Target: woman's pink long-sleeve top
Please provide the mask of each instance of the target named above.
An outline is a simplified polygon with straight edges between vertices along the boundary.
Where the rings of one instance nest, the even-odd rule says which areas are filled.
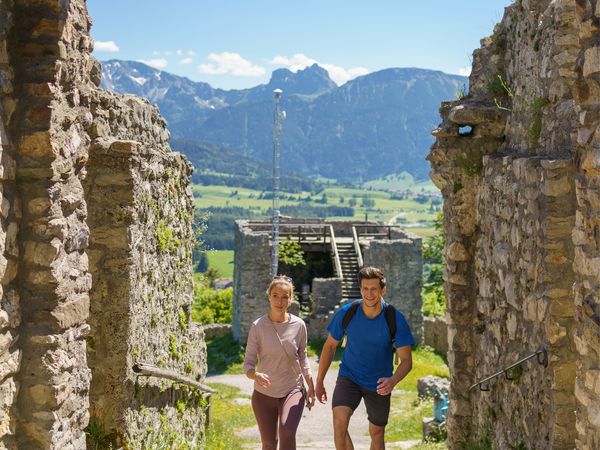
[[[307,341],[307,331],[304,321],[291,313],[289,321],[282,323],[271,322],[267,315],[261,317],[253,322],[249,331],[243,368],[245,373],[252,369],[268,375],[272,384],[267,388],[261,387],[255,381],[254,389],[266,395],[277,398],[282,398],[298,386],[296,379],[301,370],[304,375],[311,376],[311,371],[306,351]],[[294,373],[289,362],[273,329],[274,325],[293,364]]]

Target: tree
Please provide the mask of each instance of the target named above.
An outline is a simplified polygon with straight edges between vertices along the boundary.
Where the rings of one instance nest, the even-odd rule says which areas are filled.
[[[280,261],[288,266],[292,267],[306,264],[304,257],[304,253],[301,249],[300,243],[291,240],[289,236],[285,241],[280,242],[278,246],[278,256]]]
[[[434,227],[435,233],[432,237],[425,239],[423,246],[423,258],[424,262],[423,279],[423,311],[425,315],[441,316],[445,314],[445,308],[446,302],[443,281],[444,258],[443,255],[445,243],[443,224],[443,213],[439,212],[434,219]]]
[[[197,272],[202,273],[207,271],[208,269],[208,258],[205,251],[201,251],[203,252],[199,252],[199,254],[197,258],[196,271]]]

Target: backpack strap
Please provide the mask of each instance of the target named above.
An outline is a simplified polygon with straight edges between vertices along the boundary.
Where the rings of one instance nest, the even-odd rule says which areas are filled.
[[[345,335],[347,327],[354,316],[355,315],[359,305],[360,305],[361,300],[355,300],[351,305],[346,311],[343,318],[342,319],[342,326],[344,334]]]
[[[396,319],[396,310],[393,305],[386,303],[384,311],[386,321],[388,325],[392,346],[395,350],[395,338],[397,330]]]

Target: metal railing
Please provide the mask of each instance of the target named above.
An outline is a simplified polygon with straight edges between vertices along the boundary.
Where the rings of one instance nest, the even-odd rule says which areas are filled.
[[[364,264],[361,250],[358,238],[358,236],[355,225],[352,228],[353,240],[354,248],[357,256],[359,269],[361,269],[362,268]]]
[[[332,226],[328,224],[330,235],[332,252],[335,266],[338,277],[343,281],[343,273],[339,256],[335,239],[335,234]]]
[[[470,387],[469,390],[470,391],[477,387],[482,391],[489,391],[489,387],[486,383],[492,379],[504,374],[507,380],[513,380],[517,378],[510,373],[511,370],[517,367],[521,367],[521,364],[535,357],[540,365],[547,367],[548,365],[548,356],[547,352],[544,348],[540,348],[540,349],[497,372],[484,378]]]

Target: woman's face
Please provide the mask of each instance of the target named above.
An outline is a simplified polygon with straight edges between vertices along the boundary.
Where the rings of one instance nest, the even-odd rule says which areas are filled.
[[[285,313],[290,305],[291,297],[290,287],[286,284],[282,283],[273,285],[269,295],[269,301],[272,312]]]

